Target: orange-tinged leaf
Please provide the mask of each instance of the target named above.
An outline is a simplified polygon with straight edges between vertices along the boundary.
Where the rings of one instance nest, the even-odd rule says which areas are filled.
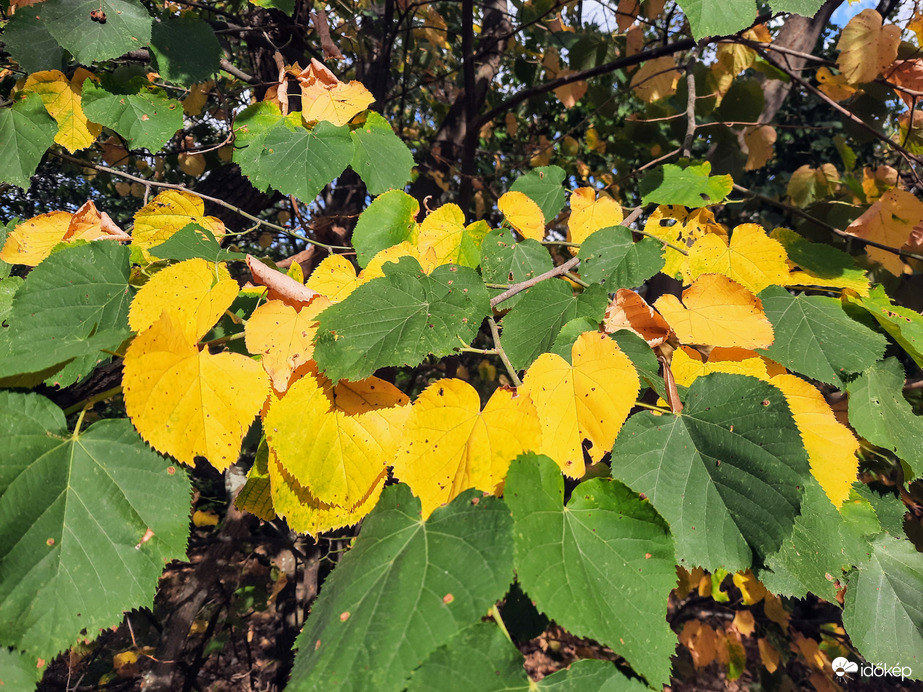
[[[616,295],[607,308],[603,324],[604,331],[610,334],[623,329],[633,332],[642,338],[652,347],[658,346],[664,343],[673,333],[668,323],[637,293],[629,289],[618,289]]]
[[[302,94],[302,116],[307,123],[324,120],[339,126],[345,125],[355,116],[374,102],[374,97],[364,85],[357,81],[346,83],[340,82],[331,71],[316,59],[312,59],[311,64],[296,77],[300,85]]]
[[[691,247],[694,242],[707,234],[716,234],[727,239],[727,229],[715,221],[713,213],[706,208],[691,210],[679,205],[668,206],[664,205],[657,208],[645,224],[645,232],[657,238],[682,247]],[[665,262],[662,272],[670,276],[675,276],[680,273],[686,261],[686,256],[665,245],[662,252]]]
[[[781,374],[768,381],[783,392],[807,451],[812,474],[835,506],[839,507],[847,498],[857,475],[859,443],[851,431],[838,421],[821,393],[814,386],[802,379],[790,374]]]
[[[684,625],[679,637],[679,642],[688,649],[693,659],[694,666],[699,669],[707,666],[716,660],[718,639],[716,631],[709,625],[699,620],[689,620]]]
[[[27,79],[23,89],[39,94],[48,112],[58,124],[58,131],[53,140],[73,153],[92,145],[103,129],[100,124],[89,122],[83,111],[81,103],[81,90],[84,80],[93,75],[81,66],[70,80],[58,70],[51,70],[32,73]]]
[[[196,527],[215,526],[219,523],[219,517],[217,513],[209,511],[197,510],[193,513],[192,521]]]
[[[359,502],[354,507],[344,507],[321,502],[295,480],[278,461],[274,454],[270,451],[269,460],[269,473],[272,501],[275,512],[286,519],[290,528],[297,532],[315,535],[324,532],[356,524],[373,509],[379,498],[388,474],[384,470],[368,489]]]
[[[787,631],[791,615],[785,608],[779,596],[769,592],[764,597],[763,606],[765,615],[772,621],[782,627],[783,631]]]
[[[630,360],[606,334],[587,332],[580,335],[572,346],[572,364],[557,354],[543,353],[527,371],[521,392],[528,395],[534,403],[542,426],[541,447],[538,451],[552,458],[568,477],[579,478],[584,475],[585,467],[582,443],[585,438],[591,442],[589,456],[593,462],[599,461],[611,448],[620,429],[635,401],[640,387],[638,375]]]
[[[320,296],[299,310],[279,300],[271,300],[259,306],[247,321],[245,328],[245,343],[249,353],[262,355],[261,363],[272,381],[273,388],[278,392],[284,392],[288,387],[291,376],[298,367],[312,359],[314,350],[313,342],[317,327],[316,317],[330,305],[329,301]]]
[[[539,241],[543,239],[545,232],[545,221],[541,209],[533,200],[523,193],[518,191],[509,191],[500,197],[498,201],[498,208],[512,227],[524,238]]]
[[[568,224],[567,241],[574,243],[583,243],[592,233],[603,228],[620,225],[624,218],[621,206],[617,201],[604,194],[597,198],[595,188],[584,187],[576,189],[571,195],[570,200],[571,213]],[[572,254],[576,254],[576,248],[571,248]]]
[[[343,300],[363,282],[358,279],[354,265],[345,256],[332,254],[322,261],[312,272],[305,285],[310,289],[335,302]]]
[[[132,231],[132,245],[140,248],[145,259],[151,260],[150,249],[164,242],[175,233],[191,223],[196,223],[209,231],[219,240],[225,235],[224,223],[218,218],[204,215],[204,201],[191,193],[179,190],[164,190],[134,215],[134,227]]]
[[[186,333],[174,321],[170,312],[166,312],[155,324],[137,336],[127,350],[124,361],[123,388],[126,410],[136,429],[152,447],[187,464],[193,464],[196,456],[204,456],[216,469],[223,470],[238,460],[242,440],[269,392],[269,379],[258,363],[240,354],[225,352],[214,355],[191,344]]]
[[[837,44],[837,48],[840,52],[836,65],[850,84],[865,83],[873,81],[888,66],[893,63],[897,55],[901,31],[896,25],[883,25],[883,18],[876,10],[866,9],[851,19],[845,27]]]
[[[519,454],[536,448],[540,433],[538,417],[530,399],[502,388],[496,390],[482,412],[477,391],[463,380],[445,379],[436,382],[423,391],[414,403],[394,465],[394,473],[402,481],[408,484],[421,501],[423,518],[427,517],[439,506],[450,501],[464,490],[472,487],[495,493],[500,491],[511,461]]]
[[[819,83],[819,88],[822,92],[835,101],[839,102],[847,99],[858,92],[858,89],[850,85],[844,74],[838,74],[834,75],[830,69],[826,66],[821,66],[817,71],[815,76]]]
[[[779,242],[769,237],[761,226],[747,223],[734,228],[729,243],[718,234],[708,234],[698,239],[690,248],[684,278],[690,280],[705,274],[723,274],[755,294],[772,284],[784,285],[790,276],[785,249]]]
[[[268,298],[281,300],[297,307],[307,304],[316,298],[318,294],[306,286],[302,282],[271,268],[251,255],[247,255],[246,262],[254,281],[268,288]]]
[[[52,249],[63,240],[68,230],[72,216],[69,212],[55,211],[42,214],[20,223],[9,234],[0,254],[0,259],[8,263],[30,266],[36,266],[51,253]]]
[[[781,660],[778,650],[764,637],[758,640],[758,648],[762,664],[770,674],[774,673],[779,667]]]
[[[732,625],[742,636],[750,636],[755,630],[755,618],[749,610],[740,610],[736,612]]]
[[[105,238],[121,241],[130,241],[131,237],[115,224],[106,212],[100,213],[91,199],[80,207],[72,216],[63,241],[80,240],[92,241]]]
[[[713,348],[706,362],[698,351],[687,346],[683,346],[673,352],[672,356],[671,369],[677,384],[688,387],[696,378],[717,372],[746,375],[768,380],[767,368],[764,359],[754,351],[737,348]]]
[[[184,334],[187,343],[194,344],[208,332],[231,305],[238,294],[238,283],[231,278],[223,262],[217,265],[203,259],[193,258],[168,267],[154,275],[133,298],[129,313],[129,325],[135,332],[141,332],[153,325],[165,311],[170,312],[173,326]]]
[[[776,129],[768,125],[763,125],[748,129],[744,137],[747,148],[748,157],[744,169],[748,171],[762,168],[774,155],[774,147],[777,137]]]
[[[754,349],[770,347],[774,337],[772,325],[764,314],[761,301],[756,296],[739,284],[724,276],[716,274],[707,274],[699,277],[683,294],[683,304],[672,294],[661,296],[654,305],[675,332],[681,343]]]
[[[923,230],[923,202],[907,191],[896,189],[888,191],[846,229],[848,233],[892,247],[900,248],[911,243],[911,232]],[[904,271],[905,265],[899,256],[871,246],[866,246],[866,251],[870,259],[879,263],[891,273],[900,276]]]
[[[680,74],[680,70],[673,56],[665,56],[645,61],[634,75],[631,81],[631,87],[639,98],[647,103],[671,96],[675,93]]]
[[[304,376],[292,385],[283,398],[272,402],[263,424],[270,449],[284,469],[319,502],[349,508],[360,502],[394,455],[407,414],[406,397],[390,384],[375,379],[375,386],[385,393],[387,401],[361,411],[345,410],[335,406],[325,386],[312,376]],[[310,429],[310,435],[305,435],[305,428]]]
[[[691,593],[697,590],[700,583],[704,575],[704,570],[700,567],[695,567],[690,571],[686,569],[681,565],[677,565],[676,568],[678,584],[673,591],[680,600],[684,599]]]
[[[735,573],[732,578],[734,583],[741,592],[744,605],[752,605],[757,603],[763,599],[768,592],[766,588],[753,574],[749,569],[748,571]]]
[[[437,265],[452,263],[475,268],[480,263],[480,244],[490,230],[486,222],[476,222],[466,226],[463,211],[456,204],[445,204],[426,216],[419,227],[417,237],[417,248],[422,256],[435,256]]]

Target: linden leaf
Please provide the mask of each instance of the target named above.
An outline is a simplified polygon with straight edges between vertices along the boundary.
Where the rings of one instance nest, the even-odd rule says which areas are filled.
[[[567,238],[568,242],[577,243],[583,243],[591,234],[600,229],[620,225],[624,219],[621,205],[610,197],[603,195],[597,199],[595,188],[584,187],[574,190],[570,198],[571,213],[568,224]],[[571,248],[572,254],[576,254],[576,248]]]
[[[273,387],[278,392],[285,392],[292,374],[298,367],[312,358],[314,349],[313,342],[317,327],[316,316],[330,305],[329,301],[320,296],[299,310],[279,300],[271,300],[259,306],[248,319],[245,328],[245,343],[249,353],[262,355],[261,364],[271,378]]]
[[[72,216],[69,212],[55,211],[42,214],[19,224],[8,235],[0,255],[0,260],[13,264],[36,266],[44,259],[50,255],[52,249],[62,241],[68,230]]]
[[[728,233],[724,226],[717,223],[712,212],[706,208],[691,210],[679,205],[659,206],[645,224],[645,232],[654,237],[682,247],[690,247],[697,240],[708,234],[716,234],[727,239]],[[665,265],[661,272],[669,276],[675,276],[680,273],[686,262],[687,256],[665,245],[662,251]]]
[[[673,334],[673,330],[660,314],[656,311],[637,293],[629,289],[618,289],[615,297],[606,309],[603,325],[605,333],[613,334],[620,330],[627,330],[641,337],[652,347],[661,345]]]
[[[846,231],[859,237],[892,247],[900,248],[911,243],[911,233],[923,226],[923,202],[907,191],[896,189],[888,191],[858,218],[847,227]],[[905,264],[898,255],[872,246],[866,246],[866,252],[870,259],[879,263],[892,274],[899,276],[904,272]]]
[[[123,388],[126,411],[140,434],[154,448],[187,464],[193,464],[196,456],[204,456],[217,470],[224,470],[238,459],[242,440],[269,392],[269,379],[258,363],[240,354],[227,352],[212,355],[207,349],[199,351],[168,311],[154,325],[137,336],[127,350],[124,361]]]
[[[281,300],[294,306],[310,304],[318,294],[303,284],[303,273],[298,263],[293,263],[290,271],[297,272],[298,278],[271,268],[251,255],[247,255],[245,260],[255,282],[269,289],[267,293],[269,299]]]
[[[348,385],[351,389],[338,398],[334,390],[333,401],[326,389],[315,377],[306,376],[294,383],[282,399],[273,401],[264,422],[269,447],[285,470],[319,502],[350,508],[360,502],[385,469],[388,462],[394,455],[399,443],[399,435],[407,415],[407,397],[387,382],[374,378]],[[369,391],[376,396],[357,397],[357,392]],[[310,425],[311,435],[304,435],[304,424]]]
[[[545,231],[545,220],[541,209],[538,204],[523,192],[517,191],[509,191],[500,197],[497,206],[508,222],[523,238],[535,240],[540,242],[544,237]]]
[[[463,211],[456,204],[447,204],[440,207],[426,217],[420,225],[417,238],[417,246],[422,254],[426,255],[431,249],[434,253],[438,264],[455,264],[475,268],[480,264],[480,244],[491,228],[484,222],[476,222],[465,227]]]
[[[689,387],[696,378],[716,372],[747,375],[767,381],[769,377],[765,359],[754,351],[736,348],[713,348],[706,362],[698,351],[687,346],[683,346],[673,352],[670,368],[677,385]]]
[[[715,274],[707,274],[698,278],[683,294],[683,305],[675,296],[668,294],[661,296],[653,305],[672,327],[681,343],[744,348],[767,348],[773,343],[773,326],[765,316],[760,299],[739,284],[724,276]]]
[[[646,103],[650,103],[671,96],[675,93],[680,74],[680,70],[673,56],[664,56],[650,60],[645,61],[632,78],[630,86],[638,97]]]
[[[129,325],[135,332],[142,332],[159,320],[164,311],[170,312],[173,326],[182,332],[187,342],[193,344],[203,337],[231,305],[239,292],[238,284],[231,277],[224,264],[215,265],[202,259],[190,259],[171,266],[157,273],[139,291],[132,302],[129,314]]]
[[[411,257],[419,263],[424,274],[431,274],[435,268],[439,265],[434,248],[429,248],[423,253],[408,241],[404,241],[380,251],[372,257],[365,269],[360,273],[361,283],[365,283],[375,278],[380,278],[385,276],[383,268],[386,263],[398,263],[402,257]]]
[[[827,66],[821,66],[814,75],[819,83],[819,88],[822,92],[835,101],[840,102],[849,98],[858,91],[855,87],[851,86],[843,74],[838,74],[834,75]]]
[[[763,167],[774,155],[774,145],[777,139],[777,132],[772,126],[762,125],[748,130],[744,137],[747,148],[748,157],[745,166],[745,171],[756,170]]]
[[[394,465],[394,473],[402,481],[408,484],[421,501],[423,518],[427,517],[440,505],[450,502],[464,490],[474,488],[494,493],[500,493],[511,460],[520,454],[534,448],[541,432],[536,411],[530,399],[502,388],[496,389],[482,412],[477,391],[461,379],[445,379],[436,382],[423,391],[414,403],[404,436],[406,440],[399,450]]]
[[[84,80],[93,75],[82,67],[76,70],[72,79],[68,80],[64,74],[57,70],[51,70],[32,73],[22,89],[36,93],[40,96],[48,112],[58,124],[58,131],[53,140],[73,153],[92,145],[101,132],[102,126],[96,123],[89,122],[82,109],[80,92]]]
[[[209,231],[219,242],[226,232],[223,222],[218,218],[204,215],[204,203],[201,198],[189,192],[178,190],[164,190],[134,215],[134,227],[132,231],[132,245],[141,249],[143,257],[149,261],[154,257],[148,250],[161,244],[174,234],[188,225],[194,223]]]
[[[578,337],[572,348],[572,364],[557,354],[544,353],[535,361],[526,373],[521,391],[533,400],[541,422],[542,432],[540,453],[550,456],[568,477],[581,478],[585,471],[583,440],[587,439],[591,444],[588,454],[593,462],[598,462],[610,449],[640,390],[640,382],[635,368],[613,339],[599,332],[586,332]]]
[[[854,258],[841,250],[825,244],[810,242],[793,231],[783,228],[776,228],[771,232],[770,237],[780,242],[786,251],[791,271],[787,281],[782,285],[820,286],[852,289],[862,296],[869,296],[869,280],[864,270],[856,266]]]
[[[93,201],[89,200],[80,207],[72,216],[66,233],[63,239],[66,242],[76,240],[82,240],[91,241],[101,239],[112,239],[120,241],[130,241],[131,237],[115,224],[106,212],[99,212]]]
[[[785,284],[789,277],[789,270],[785,250],[779,242],[768,237],[763,229],[755,224],[743,224],[734,229],[729,243],[719,235],[709,234],[698,239],[690,248],[684,277],[688,282],[704,274],[723,274],[755,294],[772,284]]]
[[[312,272],[305,285],[310,289],[327,298],[331,301],[337,302],[346,298],[357,287],[363,283],[357,276],[354,265],[344,256],[331,254],[322,261]]]
[[[883,18],[876,10],[866,9],[851,19],[845,27],[837,44],[837,48],[840,52],[836,65],[850,84],[873,82],[889,64],[894,62],[897,55],[901,31],[897,25],[883,26]]]
[[[342,83],[334,76],[332,72],[316,59],[312,59],[311,64],[296,76],[301,88],[302,96],[302,115],[306,123],[324,120],[339,126],[345,125],[357,114],[373,103],[375,99],[364,85],[357,81]]]

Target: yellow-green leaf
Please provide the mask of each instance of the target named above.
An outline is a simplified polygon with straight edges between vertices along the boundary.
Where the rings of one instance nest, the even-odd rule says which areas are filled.
[[[201,198],[191,193],[179,190],[164,190],[135,214],[132,235],[132,245],[140,248],[145,259],[151,260],[150,249],[164,242],[175,233],[190,224],[195,223],[212,233],[219,242],[226,232],[223,222],[218,218],[204,215],[204,203]]]
[[[58,124],[58,132],[53,140],[73,153],[92,145],[101,132],[103,126],[89,121],[83,111],[81,103],[81,89],[84,81],[93,75],[82,67],[77,69],[70,81],[58,69],[32,73],[27,79],[23,89],[39,94],[48,112]]]

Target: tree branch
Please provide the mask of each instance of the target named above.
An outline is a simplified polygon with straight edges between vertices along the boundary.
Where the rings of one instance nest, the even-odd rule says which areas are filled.
[[[493,308],[512,297],[544,280],[565,274],[575,267],[580,262],[579,257],[574,257],[558,266],[544,273],[519,283],[515,284],[508,289],[491,300],[491,307]]]

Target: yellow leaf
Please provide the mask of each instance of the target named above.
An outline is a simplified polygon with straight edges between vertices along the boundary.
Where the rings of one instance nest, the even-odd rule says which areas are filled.
[[[774,147],[777,137],[776,129],[767,124],[748,129],[744,137],[747,147],[748,158],[744,169],[748,171],[762,168],[774,155]]]
[[[75,212],[70,221],[69,226],[64,238],[65,242],[73,240],[85,240],[90,241],[107,238],[122,241],[130,241],[131,237],[115,224],[106,212],[99,212],[92,200],[85,203]]]
[[[758,648],[762,664],[770,674],[774,673],[778,668],[781,661],[779,653],[767,639],[762,638],[758,640]]]
[[[42,214],[20,223],[9,234],[0,255],[0,259],[8,263],[30,266],[36,266],[51,253],[52,249],[62,241],[68,230],[72,216],[69,212],[56,211]]]
[[[846,229],[848,233],[892,247],[900,248],[909,244],[912,232],[916,229],[923,227],[923,202],[907,191],[896,189],[888,191]],[[892,274],[899,276],[905,271],[905,264],[899,256],[871,246],[866,246],[866,252],[871,260],[878,262]]]
[[[739,610],[736,613],[732,624],[737,631],[744,636],[751,636],[755,630],[755,618],[749,610]]]
[[[192,520],[195,527],[216,526],[219,522],[219,517],[215,512],[211,512],[200,510],[196,510],[193,514]]]
[[[58,131],[53,140],[73,153],[92,145],[103,129],[99,124],[90,122],[84,114],[81,103],[81,90],[83,82],[92,74],[82,67],[77,69],[71,81],[59,70],[49,70],[31,74],[23,87],[25,91],[32,91],[40,96],[48,112],[58,124]]]
[[[337,302],[344,299],[363,282],[358,279],[354,265],[345,256],[332,254],[327,257],[314,269],[306,282],[306,286],[332,301]]]
[[[175,233],[191,223],[196,223],[209,231],[219,240],[224,236],[225,230],[223,222],[218,218],[204,215],[204,201],[191,193],[179,190],[164,190],[134,215],[134,227],[132,233],[132,245],[140,248],[146,260],[152,259],[149,249],[164,242]]]
[[[201,113],[208,99],[208,93],[215,85],[214,81],[194,84],[189,88],[189,93],[182,101],[183,109],[186,116],[197,116]]]
[[[834,75],[830,69],[826,66],[821,66],[816,73],[816,78],[819,83],[819,88],[822,92],[835,101],[840,102],[849,98],[858,92],[856,88],[850,85],[844,74],[838,74]]]
[[[768,381],[767,367],[763,358],[754,351],[737,348],[713,348],[706,362],[698,351],[687,346],[683,346],[673,352],[670,368],[677,384],[688,387],[697,378],[715,372],[748,375]]]
[[[197,178],[203,174],[207,165],[204,155],[200,153],[195,153],[181,152],[178,156],[178,160],[179,166],[183,173],[191,177]]]
[[[706,208],[690,210],[683,206],[661,206],[656,209],[646,223],[644,231],[654,237],[682,247],[691,247],[694,242],[707,234],[716,234],[727,239],[727,229],[715,221],[713,213]],[[681,272],[686,263],[686,256],[665,245],[661,251],[666,264],[661,272],[669,276],[675,276]]]
[[[510,191],[501,196],[498,201],[498,207],[508,222],[522,237],[539,241],[543,239],[545,231],[545,222],[541,209],[534,201],[522,192]]]
[[[515,137],[518,131],[518,122],[514,113],[508,111],[506,115],[504,120],[507,133],[510,137]]]
[[[858,463],[856,454],[860,446],[852,432],[838,421],[821,393],[811,384],[793,375],[781,374],[768,381],[783,392],[801,436],[810,462],[811,472],[834,505],[838,507],[845,501],[856,478]]]
[[[366,267],[360,274],[360,279],[362,283],[384,276],[383,266],[390,262],[398,262],[401,257],[407,256],[416,259],[425,273],[429,274],[439,265],[434,248],[429,248],[423,253],[408,241],[403,242],[380,251],[371,259]]]
[[[456,204],[445,204],[428,215],[419,226],[417,241],[418,249],[422,256],[435,255],[437,265],[452,263],[475,268],[480,262],[480,244],[490,230],[485,221],[475,222],[466,227],[464,223],[465,219],[462,211]]]
[[[312,358],[314,350],[313,341],[317,328],[317,316],[331,303],[319,295],[310,303],[299,310],[279,300],[271,300],[258,307],[247,321],[245,328],[245,343],[249,353],[262,355],[262,366],[272,380],[273,388],[280,393],[286,391],[291,376],[298,367]]]
[[[868,202],[873,202],[880,198],[883,193],[893,188],[897,185],[899,179],[897,170],[890,166],[882,165],[873,170],[868,167],[863,167],[863,173],[862,188]]]
[[[748,571],[735,573],[732,578],[734,583],[741,592],[744,605],[754,605],[764,598],[768,592],[766,588],[753,574],[749,569]]]
[[[585,438],[592,444],[588,454],[593,462],[598,462],[610,449],[639,392],[640,382],[631,361],[607,335],[596,332],[587,332],[580,335],[572,346],[572,365],[558,354],[542,353],[527,371],[521,392],[528,395],[534,403],[542,426],[541,452],[552,458],[568,477],[581,478],[585,471],[582,442]]]
[[[270,453],[269,464],[269,474],[273,506],[276,513],[286,519],[290,528],[297,532],[315,535],[324,532],[356,524],[373,509],[379,498],[388,474],[384,471],[370,486],[359,502],[354,507],[344,507],[321,502],[302,486],[295,479],[278,461],[274,453]]]
[[[561,86],[554,89],[555,95],[561,103],[566,109],[573,108],[576,104],[586,93],[588,89],[588,83],[584,80],[578,80]],[[571,70],[565,70],[559,73],[558,77],[565,77],[576,73]]]
[[[676,569],[678,585],[673,591],[677,598],[681,600],[685,599],[689,594],[698,589],[699,584],[704,576],[704,570],[700,567],[694,567],[691,571],[687,570],[681,565],[676,565]]]
[[[378,400],[363,400],[362,405],[347,409],[341,408],[339,398],[336,406],[327,391],[329,382],[324,386],[313,376],[306,376],[291,385],[283,398],[272,402],[263,424],[269,447],[285,470],[320,502],[349,508],[361,501],[395,453],[407,413],[407,398],[392,385],[376,378],[358,383],[351,383],[352,387],[375,387],[381,395]],[[355,402],[356,398],[347,396],[345,400]],[[305,435],[305,428],[310,429],[310,435]]]
[[[205,335],[231,305],[239,292],[238,284],[231,277],[223,263],[216,265],[203,259],[193,258],[168,267],[154,275],[141,289],[133,299],[129,313],[129,325],[135,332],[142,332],[158,321],[164,311],[170,311],[173,326],[182,332],[188,343],[195,343]]]
[[[607,195],[601,194],[597,200],[595,188],[584,187],[576,189],[570,197],[571,214],[568,222],[567,241],[574,243],[583,243],[592,233],[603,228],[620,225],[623,220],[623,212],[620,204]],[[572,254],[576,254],[577,248],[571,248]]]
[[[681,343],[744,348],[768,348],[773,342],[773,327],[763,312],[762,303],[758,298],[739,284],[724,276],[715,274],[707,274],[699,277],[683,294],[683,305],[675,296],[668,294],[660,297],[654,305],[675,332]]]
[[[610,334],[623,329],[633,332],[645,340],[652,347],[661,345],[671,336],[672,330],[665,320],[637,293],[628,289],[618,289],[614,298],[607,307],[604,319],[604,331]]]
[[[692,657],[695,668],[699,669],[707,666],[716,660],[718,639],[716,631],[709,625],[699,620],[688,620],[684,625],[679,637],[680,643],[688,649]]]
[[[900,42],[900,28],[894,25],[883,26],[882,16],[874,9],[866,9],[851,19],[845,27],[837,44],[837,48],[840,52],[836,65],[850,84],[872,82],[889,65],[895,60]]]
[[[253,465],[248,473],[246,483],[240,491],[234,501],[238,509],[248,512],[265,521],[273,521],[277,516],[273,507],[268,464],[268,447],[263,440],[258,450]]]
[[[719,235],[709,234],[698,239],[690,248],[684,278],[688,281],[704,274],[721,274],[732,279],[755,294],[774,284],[784,285],[788,279],[789,271],[785,249],[779,242],[767,236],[765,230],[756,224],[743,224],[734,229],[729,243]]]
[[[450,501],[463,491],[471,487],[494,493],[500,492],[510,463],[520,453],[535,449],[540,433],[538,418],[534,407],[528,398],[502,388],[496,389],[482,412],[477,391],[470,385],[459,379],[443,379],[427,387],[414,402],[402,444],[394,464],[394,474],[410,486],[421,501],[423,518],[427,517],[439,506]]]
[[[791,174],[787,188],[787,193],[791,198],[793,204],[802,208],[806,207],[815,201],[820,200],[835,193],[840,183],[840,178],[837,170],[832,164],[826,163],[816,169],[806,164],[801,166]]]
[[[790,618],[790,613],[786,610],[779,596],[768,591],[764,597],[763,607],[765,615],[772,621],[782,627],[783,631],[787,631]]]
[[[217,470],[223,470],[238,460],[241,442],[269,391],[269,380],[258,363],[240,354],[227,352],[212,355],[207,349],[199,351],[169,313],[165,313],[155,324],[137,336],[127,350],[124,361],[123,388],[126,410],[136,429],[152,447],[187,464],[193,464],[196,456],[204,456]]]
[[[345,125],[356,115],[373,103],[375,99],[365,86],[357,81],[342,83],[334,76],[332,72],[316,59],[312,59],[311,64],[296,76],[301,88],[302,96],[302,116],[307,123],[325,120],[339,126]]]
[[[680,74],[679,68],[673,56],[664,56],[644,62],[640,68],[633,76],[630,86],[638,97],[646,103],[649,103],[674,95]]]

